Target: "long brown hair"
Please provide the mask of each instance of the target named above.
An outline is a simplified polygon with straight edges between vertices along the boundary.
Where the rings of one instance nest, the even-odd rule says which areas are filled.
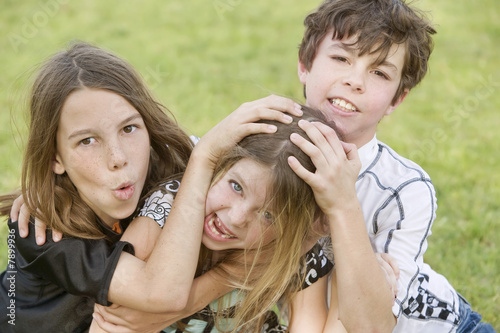
[[[56,152],[56,136],[63,103],[74,90],[85,88],[104,89],[122,96],[140,113],[148,131],[151,143],[149,168],[142,194],[149,192],[156,183],[173,175],[183,172],[189,158],[192,148],[190,139],[180,128],[173,118],[166,114],[167,109],[154,99],[138,73],[124,60],[100,48],[81,42],[77,42],[70,46],[68,50],[53,55],[42,66],[34,82],[31,92],[29,107],[30,115],[29,134],[23,162],[21,191],[31,214],[45,222],[47,226],[61,231],[64,235],[85,238],[99,238],[104,237],[94,213],[82,200],[67,174],[57,175],[52,170],[52,165]],[[8,215],[12,203],[13,194],[0,197],[2,215]],[[144,195],[140,202],[144,201]]]
[[[271,181],[267,190],[267,210],[274,213],[272,226],[276,237],[271,243],[254,250],[255,262],[247,267],[250,278],[245,282],[232,281],[232,286],[240,289],[243,294],[243,300],[236,306],[233,330],[244,328],[244,332],[253,331],[258,332],[262,326],[265,312],[271,308],[282,296],[289,301],[303,283],[305,270],[298,269],[303,265],[303,246],[306,241],[320,237],[316,224],[325,217],[316,203],[312,189],[290,169],[287,158],[294,155],[306,169],[315,172],[315,166],[306,154],[290,141],[290,134],[297,133],[310,140],[298,124],[299,119],[322,122],[334,127],[333,123],[328,123],[321,112],[302,106],[304,114],[301,118],[294,117],[293,123],[285,124],[274,121],[261,121],[277,125],[278,131],[274,134],[257,134],[246,137],[228,154],[219,161],[216,169],[214,181],[219,179],[239,160],[248,158],[268,167],[272,174]],[[224,260],[239,258],[242,250],[233,250]],[[205,253],[200,256],[201,265],[205,263],[211,252],[204,248]],[[220,266],[213,268],[221,275],[227,277],[227,273]],[[217,319],[221,319],[220,313]]]

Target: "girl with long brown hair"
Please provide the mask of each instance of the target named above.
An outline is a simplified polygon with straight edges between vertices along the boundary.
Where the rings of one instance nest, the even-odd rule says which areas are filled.
[[[31,90],[29,137],[23,164],[21,192],[31,216],[45,222],[50,229],[62,231],[63,239],[57,243],[49,239],[42,247],[35,244],[33,225],[27,238],[20,237],[16,221],[9,223],[9,267],[1,276],[0,298],[1,306],[0,331],[47,331],[82,332],[89,328],[94,302],[106,305],[115,303],[145,311],[175,311],[184,308],[193,285],[203,226],[188,210],[173,209],[166,227],[159,237],[147,263],[135,257],[132,243],[119,239],[146,199],[148,194],[159,182],[178,177],[183,171],[186,185],[179,193],[178,202],[190,201],[204,191],[197,185],[205,176],[204,167],[247,134],[276,130],[266,125],[252,123],[261,118],[283,119],[282,111],[294,112],[294,102],[280,104],[273,99],[258,114],[244,117],[228,129],[220,142],[199,143],[200,147],[187,164],[193,147],[191,140],[166,113],[166,109],[153,98],[140,77],[127,62],[108,52],[85,43],[76,43],[67,50],[54,55],[42,67]],[[7,216],[19,192],[0,197],[2,215]],[[252,114],[243,110],[239,114]]]

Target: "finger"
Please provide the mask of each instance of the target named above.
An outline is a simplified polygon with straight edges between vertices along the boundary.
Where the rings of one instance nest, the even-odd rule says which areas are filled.
[[[396,298],[397,294],[397,277],[395,271],[393,268],[392,264],[395,264],[395,262],[391,256],[387,254],[383,253],[375,253],[376,257],[379,264],[383,271],[388,283],[392,293],[393,293]]]
[[[274,95],[272,95],[265,98],[251,102],[243,103],[237,110],[239,114],[238,117],[241,117],[243,113],[247,117],[246,121],[256,121],[260,119],[275,120],[289,124],[293,119],[285,113],[299,117],[302,116],[301,106],[290,99]]]
[[[305,131],[309,138],[312,142],[320,151],[325,160],[327,166],[333,166],[338,160],[340,156],[341,160],[345,159],[345,155],[342,147],[335,133],[332,129],[325,125],[312,123],[304,120],[299,121],[299,126]],[[327,135],[330,136],[328,139]],[[330,131],[326,130],[329,129]]]
[[[393,271],[388,263],[384,262],[379,265],[384,273],[387,282],[392,294],[396,296],[397,290],[397,281]]]
[[[12,221],[18,221],[19,215],[21,208],[24,204],[24,200],[22,195],[21,195],[17,197],[13,202],[10,213],[10,217]]]
[[[344,152],[345,155],[345,151],[339,138],[335,130],[331,127],[323,123],[315,121],[317,122],[315,122],[310,123],[315,127],[316,127],[326,140],[331,148],[337,153]]]
[[[399,278],[400,272],[399,266],[398,265],[395,259],[389,254],[385,253],[381,253],[381,256],[383,260],[387,262],[390,266],[396,277],[397,278]]]
[[[309,186],[313,187],[314,185],[314,177],[313,179],[314,174],[301,165],[301,164],[297,159],[297,158],[293,156],[289,156],[287,161],[292,170],[297,174],[297,176],[306,182]]]
[[[291,142],[301,149],[305,154],[311,158],[311,160],[317,169],[326,168],[330,165],[327,160],[327,155],[328,153],[326,147],[322,150],[318,146],[322,143],[314,143],[307,140],[300,135],[296,133],[291,133],[290,138]],[[305,132],[309,135],[311,133]]]
[[[46,227],[45,223],[42,222],[37,219],[35,219],[35,228],[36,242],[38,245],[42,245],[45,243],[46,239]]]
[[[254,134],[264,133],[265,134],[271,134],[277,132],[277,126],[273,125],[261,123],[247,123],[249,124],[239,125],[236,131],[231,133],[227,133],[227,137],[225,138],[225,142],[232,142],[236,143],[240,141],[247,136]]]
[[[116,331],[119,326],[122,330],[123,329],[127,326],[127,322],[120,317],[110,313],[109,309],[103,308],[97,309],[99,308],[95,308],[93,313],[98,313],[101,319],[100,322],[101,322],[109,328],[113,328]],[[102,327],[101,323],[98,325]]]
[[[24,200],[23,203],[19,210],[18,222],[19,232],[21,237],[23,238],[27,237],[29,233],[29,229],[30,215],[28,207],[24,204]]]
[[[122,333],[126,332],[123,327],[118,326],[108,322],[104,320],[104,318],[97,312],[93,312],[92,316],[94,320],[101,329],[107,332],[112,333]]]
[[[340,141],[348,160],[355,160],[359,159],[358,151],[356,145],[351,143],[347,143],[342,141]]]
[[[293,101],[292,99],[276,95],[271,95],[260,100],[261,101],[271,106],[270,108],[284,112],[286,112],[299,117],[302,116],[303,113],[301,109],[301,105]]]
[[[62,238],[62,232],[61,232],[57,230],[52,229],[52,238],[54,242],[59,242]]]
[[[335,163],[336,159],[333,159],[334,157],[342,159],[346,159],[346,155],[344,149],[340,140],[339,139],[337,134],[334,129],[327,125],[320,122],[310,122],[310,123],[299,121],[299,126],[304,129],[310,138],[321,150],[329,162],[329,164]]]
[[[284,111],[276,108],[270,105],[261,105],[259,106],[254,106],[239,110],[233,116],[237,118],[241,123],[245,123],[256,122],[260,120],[278,121],[286,124],[290,124],[294,119]]]

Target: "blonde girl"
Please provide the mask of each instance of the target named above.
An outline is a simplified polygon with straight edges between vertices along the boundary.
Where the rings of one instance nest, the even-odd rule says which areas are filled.
[[[317,245],[304,256],[319,237],[324,215],[316,204],[311,188],[295,174],[288,164],[288,158],[294,155],[307,170],[314,172],[315,168],[309,157],[290,141],[290,134],[299,133],[306,137],[305,133],[298,125],[299,118],[295,117],[290,125],[272,121],[261,121],[277,127],[276,134],[255,134],[246,137],[219,159],[214,166],[210,188],[202,202],[193,199],[189,210],[197,210],[203,213],[204,227],[201,252],[196,275],[209,271],[220,281],[238,290],[212,303],[208,306],[164,331],[169,332],[229,332],[237,330],[248,332],[259,332],[263,329],[276,332],[286,330],[280,325],[278,316],[269,310],[282,299],[288,303],[288,319],[304,316],[305,312],[300,307],[292,306],[292,302],[300,291],[328,274],[333,267]],[[170,210],[176,186],[174,182],[154,194],[141,212],[142,215],[153,217],[161,227],[165,221],[163,213]],[[217,133],[223,132],[233,120],[234,113],[201,139],[216,141]],[[303,119],[327,123],[321,113],[302,106]],[[238,267],[238,261],[247,278],[242,280],[233,270]],[[149,233],[150,239],[143,240],[144,245],[154,242],[155,234]],[[104,315],[107,310],[99,306],[99,310]],[[107,329],[113,328],[99,320]],[[194,153],[203,148],[198,144]],[[139,223],[138,219],[131,224]]]

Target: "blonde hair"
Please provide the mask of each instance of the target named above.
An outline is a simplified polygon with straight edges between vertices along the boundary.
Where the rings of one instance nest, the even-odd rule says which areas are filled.
[[[166,114],[167,109],[155,100],[139,75],[126,61],[100,48],[81,42],[70,45],[68,50],[56,54],[48,59],[41,68],[35,80],[31,91],[29,135],[23,162],[21,191],[31,215],[45,221],[48,227],[61,231],[64,235],[85,238],[100,238],[104,237],[95,214],[80,197],[77,190],[67,175],[58,175],[53,172],[52,165],[56,152],[56,136],[63,103],[73,91],[84,88],[91,88],[108,90],[125,98],[140,114],[148,131],[151,144],[148,175],[143,190],[140,202],[144,201],[144,194],[151,190],[156,183],[173,175],[183,172],[187,164],[192,148],[190,139],[180,128],[173,118]],[[8,215],[15,193],[0,197],[2,215]]]
[[[246,137],[228,154],[219,161],[214,180],[220,179],[236,162],[244,158],[248,158],[268,167],[272,174],[271,183],[266,191],[268,205],[265,209],[275,213],[272,225],[276,238],[270,243],[255,250],[247,250],[247,254],[255,256],[254,263],[246,268],[251,277],[242,284],[237,281],[232,281],[232,286],[240,289],[244,296],[242,301],[236,307],[233,330],[244,328],[245,332],[252,330],[258,332],[262,326],[265,312],[278,302],[282,296],[288,300],[299,290],[303,283],[305,270],[298,269],[303,265],[303,245],[308,240],[319,237],[314,224],[325,216],[316,203],[312,189],[301,179],[297,176],[289,166],[287,160],[289,156],[295,156],[305,168],[312,172],[316,169],[310,158],[288,139],[291,133],[297,133],[309,140],[306,134],[297,124],[300,119],[328,123],[320,112],[303,106],[304,115],[300,118],[294,117],[293,123],[288,125],[273,121],[262,121],[278,126],[278,131],[274,134],[257,134]],[[241,265],[241,250],[232,250],[223,260],[233,260],[232,264]],[[228,273],[219,266],[214,270],[225,277]],[[200,261],[204,261],[211,257],[206,253],[200,256]],[[220,322],[221,316],[219,312],[216,322]]]

